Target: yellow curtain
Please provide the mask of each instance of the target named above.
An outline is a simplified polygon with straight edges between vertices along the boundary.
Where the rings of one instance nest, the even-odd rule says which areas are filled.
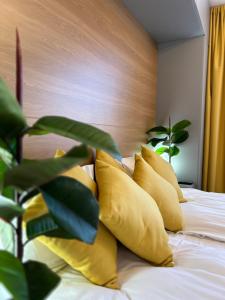
[[[218,192],[225,192],[225,5],[211,8],[210,25],[209,52],[208,61],[207,89],[206,92],[206,104],[205,127],[204,152],[203,175],[203,189],[207,191]]]

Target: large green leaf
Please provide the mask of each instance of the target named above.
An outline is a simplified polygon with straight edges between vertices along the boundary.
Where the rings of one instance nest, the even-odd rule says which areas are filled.
[[[164,153],[168,153],[169,152],[168,148],[169,149],[168,147],[161,147],[159,148],[155,151],[155,152],[160,155],[162,155]]]
[[[72,178],[61,176],[56,178],[47,184],[40,187],[42,193],[49,210],[56,223],[65,231],[70,234],[74,237],[87,243],[92,243],[94,242],[98,225],[98,221],[99,207],[97,201],[90,190],[78,181]]]
[[[53,218],[50,214],[46,214],[27,222],[26,227],[27,238],[30,240],[42,235],[45,235],[50,237],[54,237],[68,239],[74,239],[74,237],[70,234],[69,234],[57,225]]]
[[[6,139],[8,139],[16,136],[21,133],[21,131],[25,129],[27,126],[26,122],[21,109],[15,97],[13,96],[8,88],[1,78],[0,81],[0,137]]]
[[[97,149],[102,149],[111,154],[117,158],[122,158],[117,147],[110,135],[107,133],[90,125],[83,123],[67,118],[59,116],[47,116],[40,119],[28,130],[28,134],[32,135],[36,135],[45,134],[51,133],[59,135],[78,141],[84,144],[88,145]]]
[[[172,143],[177,144],[178,144],[182,143],[188,139],[189,135],[188,131],[184,130],[180,130],[182,131],[179,131],[173,134],[171,140],[172,138]]]
[[[0,251],[0,282],[3,284],[13,297],[14,300],[30,300],[28,292],[28,288],[25,274],[23,266],[21,262],[14,256],[10,253],[6,251]]]
[[[5,177],[5,186],[12,186],[25,190],[29,189],[33,187],[37,187],[51,180],[59,174],[76,165],[87,159],[89,155],[89,151],[85,145],[82,145],[77,147],[72,148],[66,155],[60,158],[53,158],[42,160],[28,160],[24,161],[19,165],[7,171]]]
[[[149,143],[154,147],[158,144],[166,140],[166,138],[150,138],[152,139],[148,140],[148,144]]]
[[[23,263],[25,272],[28,285],[29,295],[29,300],[44,300],[49,295],[52,290],[56,288],[60,281],[60,277],[46,266],[45,264],[35,261],[28,261],[28,262]]]
[[[169,150],[169,152],[171,157],[176,156],[178,155],[180,151],[178,147],[174,145],[175,146],[172,146]]]
[[[188,120],[183,120],[175,124],[172,128],[172,132],[175,133],[186,128],[187,127],[191,125],[191,122]]]
[[[23,208],[22,208],[13,201],[12,200],[5,197],[1,195],[0,196],[0,218],[4,220],[5,221],[9,222],[15,218],[15,217],[20,216],[22,215],[24,211]]]
[[[148,130],[146,133],[147,134],[154,132],[158,134],[167,134],[169,131],[169,129],[163,126],[156,126],[158,127],[154,127]]]
[[[13,161],[13,157],[11,153],[5,149],[1,147],[0,148],[0,159],[9,167],[11,167]]]

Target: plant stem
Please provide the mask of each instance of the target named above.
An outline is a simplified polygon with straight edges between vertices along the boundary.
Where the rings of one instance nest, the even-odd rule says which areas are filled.
[[[16,96],[19,103],[22,108],[23,88],[23,81],[22,62],[22,54],[20,40],[19,33],[17,29],[16,30]],[[23,257],[23,250],[22,221],[22,217],[18,217],[17,220],[17,258],[22,261]],[[22,157],[22,141],[21,136],[17,137],[17,152],[16,154],[18,165],[21,161]],[[20,195],[17,191],[15,195],[15,196],[17,204],[20,205],[20,200],[19,202]]]
[[[23,260],[23,251],[24,253],[23,249],[22,234],[22,218],[20,217],[18,217],[17,224],[17,255],[16,253],[17,258],[21,261]]]
[[[171,165],[171,151],[170,153],[171,145],[171,119],[169,115],[169,154],[168,152],[169,158],[169,162]]]

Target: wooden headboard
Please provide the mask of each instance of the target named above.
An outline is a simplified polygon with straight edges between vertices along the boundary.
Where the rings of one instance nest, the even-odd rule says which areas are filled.
[[[1,2],[1,13],[0,24],[1,28],[0,47],[1,75],[13,89],[15,84],[15,66],[14,62],[15,44],[15,28],[18,27],[22,43],[24,63],[24,111],[31,124],[38,118],[44,115],[62,115],[94,125],[112,134],[119,146],[123,156],[129,156],[141,142],[145,141],[145,131],[154,123],[155,110],[157,59],[157,51],[154,43],[150,37],[131,15],[120,0],[9,0]],[[68,149],[74,142],[53,136],[30,138],[25,140],[24,151],[27,158],[47,157],[53,155],[56,148]]]

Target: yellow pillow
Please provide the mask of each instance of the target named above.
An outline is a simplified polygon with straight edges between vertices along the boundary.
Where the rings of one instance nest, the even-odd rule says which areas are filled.
[[[183,220],[182,211],[179,202],[178,196],[176,191],[172,185],[163,178],[156,172],[154,170],[141,156],[135,154],[135,167],[134,171],[133,176],[134,181],[140,185],[156,202],[158,206],[162,216],[164,222],[165,228],[171,231],[178,231],[182,229],[183,224]]]
[[[79,271],[92,282],[96,284],[115,289],[119,288],[117,280],[117,247],[116,240],[104,225],[100,222],[95,242],[91,245],[89,245],[77,240],[69,240],[57,238],[52,238],[44,236],[38,237],[38,240],[44,244],[53,252],[66,261],[70,266]],[[26,222],[47,213],[48,209],[43,199],[41,193],[31,200],[24,216],[24,221]],[[96,184],[80,166],[75,167],[63,174],[76,179],[85,185],[95,193],[96,191]]]
[[[131,173],[127,167],[115,159],[105,152],[101,150],[96,150],[96,160],[99,160],[104,162],[126,173],[130,176],[131,176]]]
[[[123,244],[137,255],[156,265],[173,266],[172,252],[168,244],[168,237],[164,227],[163,220],[159,210],[154,200],[126,174],[120,170],[104,162],[97,160],[95,166],[99,194],[100,214],[100,219],[104,224],[116,237]]]
[[[161,176],[166,180],[174,187],[177,192],[180,204],[181,203],[186,202],[186,201],[183,196],[182,192],[180,188],[175,174],[173,169],[171,165],[157,154],[146,146],[142,146],[142,156],[147,163]]]

